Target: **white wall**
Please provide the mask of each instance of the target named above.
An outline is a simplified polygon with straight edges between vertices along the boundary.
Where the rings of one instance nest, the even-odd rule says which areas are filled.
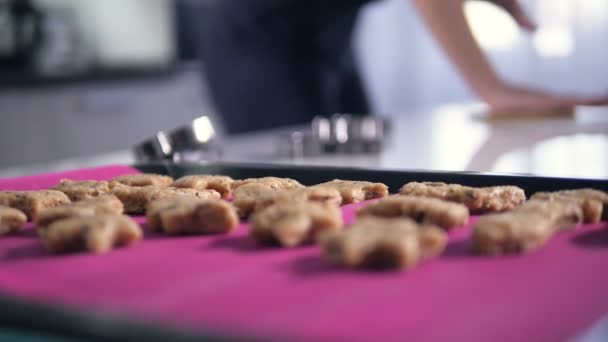
[[[409,0],[385,0],[372,4],[362,13],[355,42],[374,109],[378,112],[394,115],[405,112],[412,108],[472,99],[470,92],[434,42]],[[571,32],[573,50],[566,56],[543,57],[535,46],[534,37],[522,32],[517,32],[517,39],[511,48],[506,50],[486,50],[503,77],[512,81],[564,92],[590,93],[608,91],[608,0],[528,0],[523,2],[545,32],[544,45],[558,50],[564,43],[564,34],[552,36],[552,32]],[[504,39],[510,32],[508,27],[497,25],[481,26],[485,33],[491,32],[498,39]],[[497,23],[490,18],[477,18],[471,20]]]

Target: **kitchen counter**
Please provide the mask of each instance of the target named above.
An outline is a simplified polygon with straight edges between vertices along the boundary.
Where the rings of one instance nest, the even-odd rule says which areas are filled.
[[[287,129],[244,135],[232,138],[226,146],[225,153],[229,160],[240,161],[291,163],[322,165],[367,167],[389,169],[424,169],[458,171],[480,171],[522,173],[531,173],[549,176],[596,178],[608,178],[608,108],[579,108],[575,118],[489,122],[478,118],[483,108],[477,104],[456,104],[429,109],[423,109],[393,117],[392,135],[382,153],[365,155],[328,155],[295,159],[278,155],[280,141],[278,137],[291,131]]]
[[[378,168],[385,169],[429,169],[434,170],[527,173],[549,176],[592,178],[608,178],[608,108],[579,108],[574,119],[555,119],[490,122],[478,118],[482,108],[476,104],[455,104],[428,109],[420,109],[392,117],[392,134],[382,152],[375,154],[345,155],[327,155],[312,157],[294,158],[280,154],[280,137],[293,131],[301,131],[306,127],[293,127],[224,137],[222,162],[254,162]],[[84,158],[76,158],[49,163],[16,167],[0,170],[0,177],[5,177],[117,163],[129,164],[135,161],[128,149]]]

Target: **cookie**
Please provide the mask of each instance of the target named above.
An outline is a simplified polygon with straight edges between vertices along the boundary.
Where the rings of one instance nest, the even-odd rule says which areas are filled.
[[[340,180],[337,179],[332,181],[316,185],[318,187],[326,187],[336,189],[341,194],[342,200],[342,204],[347,204],[360,202],[366,200],[374,199],[384,197],[388,195],[388,188],[385,184],[362,181]]]
[[[513,209],[525,202],[526,198],[524,190],[515,186],[499,186],[475,188],[456,184],[448,184],[440,182],[411,182],[404,185],[400,190],[401,195],[415,196],[436,198],[452,202],[461,203],[468,207],[471,214],[480,214],[492,212],[499,212],[508,211]]]
[[[186,196],[178,196],[158,200],[151,202],[147,209],[147,218],[148,226],[151,231],[160,232],[173,235],[186,234],[224,234],[233,230],[239,223],[239,219],[235,208],[229,203],[225,201],[217,199],[193,199]]]
[[[268,177],[263,177],[261,178],[250,178],[242,180],[235,180],[232,184],[232,189],[234,190],[244,185],[252,183],[262,185],[274,190],[286,190],[300,188],[305,187],[297,181],[293,179],[288,178]]]
[[[122,185],[118,185],[112,188],[112,193],[120,199],[124,206],[124,212],[130,214],[141,214],[145,213],[147,205],[153,201],[164,198],[167,198],[175,196],[185,196],[193,198],[208,199],[220,199],[220,194],[214,190],[198,190],[186,188],[180,188],[157,186],[149,186],[135,187]]]
[[[96,197],[110,193],[109,183],[106,181],[74,181],[66,179],[62,179],[60,184],[50,189],[60,191],[66,194],[71,201],[80,201]]]
[[[122,214],[124,208],[122,203],[116,196],[107,194],[100,196],[51,208],[46,209],[41,212],[36,219],[35,222],[38,227],[46,227],[56,221],[72,217],[87,216],[92,216],[106,214]]]
[[[74,217],[56,221],[40,232],[40,237],[47,251],[51,253],[64,253],[82,251],[87,251],[95,253],[100,253],[105,252],[111,249],[115,246],[127,246],[139,241],[142,237],[141,227],[126,215],[98,215],[96,216],[88,216]]]
[[[251,182],[237,187],[233,190],[233,205],[237,208],[239,216],[242,218],[247,218],[253,212],[258,201],[265,200],[274,196],[275,196],[278,190],[271,188],[266,185],[255,182]]]
[[[0,191],[0,205],[3,206],[11,207],[20,206],[23,198],[22,193],[24,192],[10,191]]]
[[[181,188],[190,188],[198,190],[202,190],[211,189],[219,192],[223,199],[224,198],[229,197],[231,193],[231,186],[234,180],[231,177],[218,175],[188,175],[180,178],[173,182],[172,187]]]
[[[570,229],[583,222],[584,215],[580,205],[573,202],[557,201],[543,201],[531,200],[511,212],[492,214],[483,216],[475,223],[472,239],[474,252],[485,255],[497,255],[511,253],[523,253],[535,250],[543,246],[550,237],[558,231]]]
[[[327,187],[322,187],[314,186],[287,190],[277,191],[261,194],[256,200],[254,212],[256,212],[274,204],[290,202],[290,203],[313,202],[330,204],[336,206],[341,206],[342,198],[339,192],[335,189]]]
[[[165,175],[151,174],[145,173],[143,174],[133,174],[120,176],[113,178],[110,182],[110,186],[112,187],[117,184],[120,184],[137,187],[150,186],[162,186],[166,187],[171,185],[173,183],[173,179],[170,177]]]
[[[19,192],[9,191],[8,192],[0,191],[0,205],[8,206],[19,210],[25,213],[28,219],[32,220],[36,218],[40,212],[45,209],[54,207],[71,202],[69,198],[62,192],[54,190],[42,190],[38,191],[23,191]]]
[[[349,228],[324,240],[322,244],[323,253],[329,260],[335,264],[351,268],[394,268],[408,270],[423,261],[441,254],[447,243],[447,235],[442,229],[433,225],[419,224],[412,220],[404,218],[393,218],[365,217],[358,220]]]
[[[357,210],[357,217],[374,216],[389,218],[406,217],[414,220],[419,223],[434,224],[439,226],[447,230],[465,224],[468,220],[469,216],[469,212],[467,207],[461,204],[432,198],[409,196],[393,196],[384,198],[375,203],[371,204]]]
[[[24,226],[27,221],[26,215],[21,211],[10,207],[4,206],[0,206],[0,236],[16,232]]]
[[[585,223],[597,223],[601,221],[608,220],[608,194],[602,191],[586,188],[585,189],[567,190],[552,192],[543,192],[535,193],[530,200],[560,201],[572,201],[578,203],[583,211]]]
[[[342,226],[342,216],[339,207],[335,205],[310,202],[283,202],[269,206],[254,214],[249,232],[250,236],[261,243],[270,244],[278,244],[284,247],[293,247],[315,241],[319,240],[322,235],[339,231]]]

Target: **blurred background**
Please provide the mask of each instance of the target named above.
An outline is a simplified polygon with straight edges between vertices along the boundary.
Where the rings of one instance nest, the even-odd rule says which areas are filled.
[[[217,113],[204,70],[205,24],[218,0],[0,0],[0,169],[15,166],[97,154],[128,148],[160,130],[174,128],[203,114],[210,115],[221,133],[231,134],[223,129],[221,113]],[[471,1],[466,5],[467,17],[477,39],[505,79],[562,92],[587,93],[608,90],[608,69],[604,66],[608,58],[608,0],[525,0],[524,4],[540,26],[533,36],[523,32],[505,12],[485,2]],[[385,0],[370,3],[360,13],[353,38],[358,61],[373,112],[389,117],[427,115],[429,110],[448,113],[476,100],[437,46],[410,2],[402,0]],[[563,139],[551,142],[553,148],[548,151],[545,144],[524,155],[508,150],[500,159],[469,166],[469,156],[455,156],[451,153],[434,153],[434,168],[548,172],[557,168],[573,173],[575,161],[556,152],[563,149]],[[608,172],[608,145],[605,135],[577,135],[573,144],[569,140],[567,156],[585,156],[599,166],[589,174],[601,177]],[[473,136],[472,151],[477,150],[488,131],[458,120],[458,115],[445,114],[441,124],[433,126],[440,146],[450,142],[441,140],[441,129]],[[534,155],[545,155],[558,153],[550,164],[535,161]],[[430,146],[421,153],[431,153],[436,147]],[[385,166],[402,166],[388,161]]]

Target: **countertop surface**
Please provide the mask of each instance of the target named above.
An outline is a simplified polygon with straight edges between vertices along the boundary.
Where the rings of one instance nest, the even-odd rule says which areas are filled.
[[[484,112],[479,104],[453,104],[432,108],[420,109],[392,116],[392,132],[384,148],[380,153],[351,155],[339,154],[295,158],[280,153],[284,141],[279,138],[293,131],[302,131],[307,127],[292,127],[223,137],[221,144],[223,151],[220,161],[233,162],[255,162],[333,166],[361,167],[387,169],[425,169],[429,170],[525,173],[547,176],[608,179],[608,108],[580,107],[574,118],[529,119],[490,121],[478,118]],[[100,155],[73,158],[44,164],[27,165],[0,170],[0,177],[7,177],[118,163],[132,164],[135,160],[128,149]]]

